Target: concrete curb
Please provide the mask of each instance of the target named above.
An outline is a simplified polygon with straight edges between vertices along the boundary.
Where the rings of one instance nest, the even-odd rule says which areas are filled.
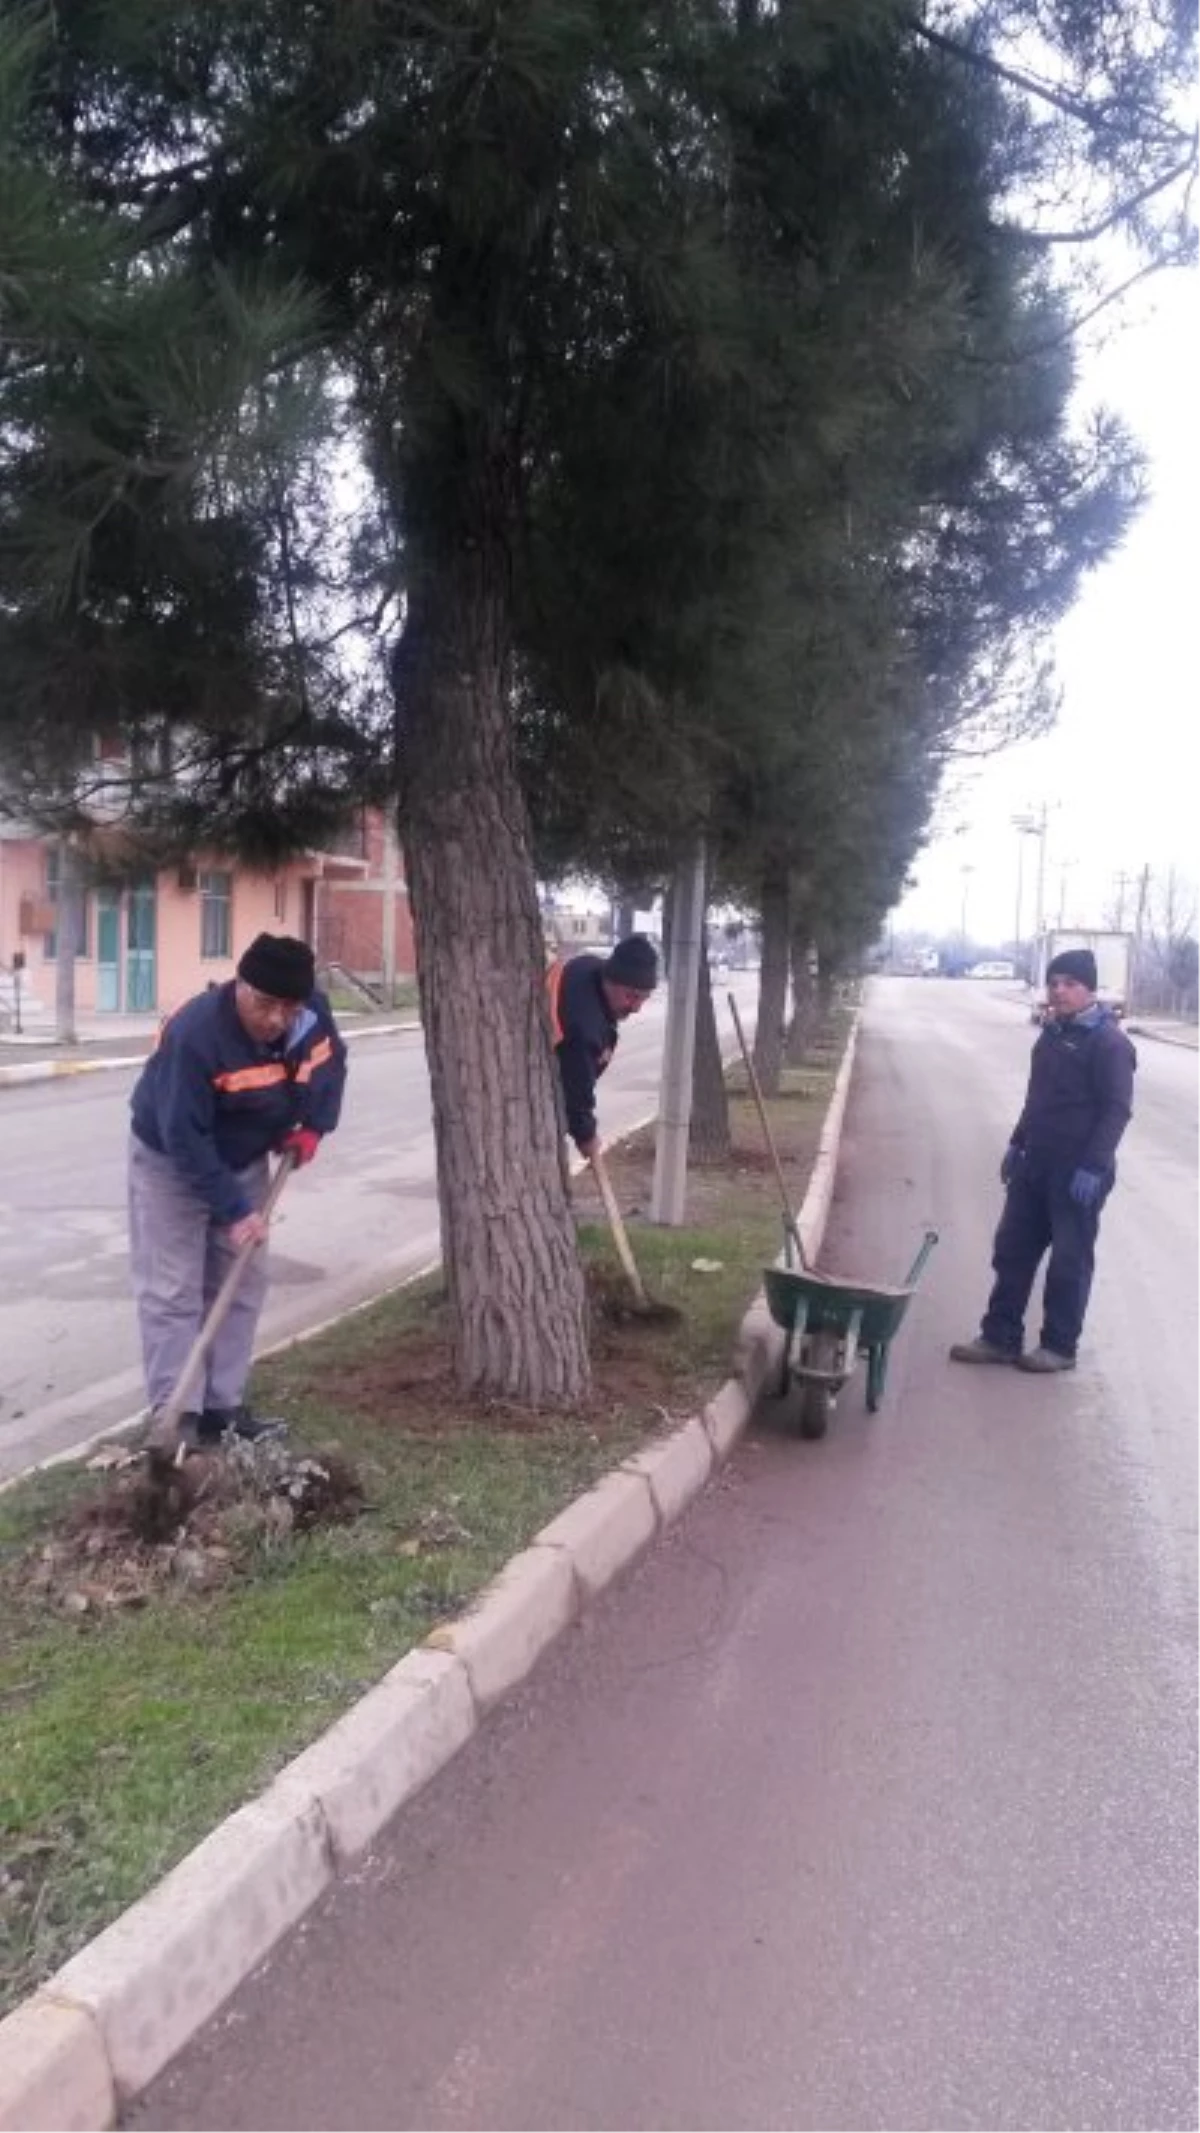
[[[779,1356],[781,1340],[760,1294],[738,1331],[736,1370],[702,1412],[628,1459],[557,1516],[495,1578],[463,1616],[440,1626],[280,1774],[265,1792],[232,1814],[147,1894],[86,1946],[0,2025],[0,2131],[109,2127],[304,1915],[346,1864],[362,1854],[400,1808],[472,1737],[487,1709],[518,1685],[577,1614],[685,1509],[736,1445]],[[831,1203],[857,1033],[855,1020],[831,1099],[799,1222],[806,1255],[817,1258]]]
[[[149,1053],[144,1051],[137,1054],[106,1057],[99,1059],[56,1059],[0,1065],[0,1087],[9,1086],[142,1066]],[[364,1038],[383,1037],[421,1029],[418,1019],[377,1026],[344,1029],[342,1033],[348,1044]]]
[[[1127,1034],[1155,1042],[1163,1043],[1172,1048],[1183,1049],[1196,1053],[1199,1045],[1187,1036],[1176,1036],[1160,1028],[1151,1028],[1134,1020],[1127,1020],[1124,1025]]]

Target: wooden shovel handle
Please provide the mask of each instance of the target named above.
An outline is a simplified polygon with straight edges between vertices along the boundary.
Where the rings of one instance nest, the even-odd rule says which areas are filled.
[[[745,1036],[735,996],[730,992],[727,997],[750,1087],[774,1171],[783,1209],[785,1232],[790,1235],[798,1255],[801,1269],[807,1271],[807,1261],[767,1112],[758,1076]]]
[[[639,1305],[647,1307],[648,1298],[630,1246],[624,1222],[619,1209],[601,1152],[597,1149],[589,1159],[602,1199],[616,1248]]]
[[[170,1398],[155,1420],[151,1440],[156,1445],[173,1446],[180,1417],[184,1413],[202,1367],[230,1310],[249,1260],[259,1248],[258,1240],[250,1240],[239,1248],[224,1276],[208,1315],[189,1352]],[[295,1163],[294,1154],[287,1152],[281,1158],[260,1211],[269,1222]]]

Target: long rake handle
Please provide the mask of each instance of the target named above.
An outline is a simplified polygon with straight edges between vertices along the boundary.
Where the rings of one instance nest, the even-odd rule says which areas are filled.
[[[786,1234],[791,1238],[798,1255],[801,1269],[806,1270],[808,1265],[766,1109],[758,1077],[746,1040],[735,996],[730,992],[727,997],[748,1079],[777,1181],[783,1211]]]
[[[150,1442],[171,1449],[180,1418],[185,1411],[202,1367],[229,1312],[249,1261],[260,1245],[252,1239],[238,1250],[222,1281],[209,1312],[189,1352],[170,1398],[155,1420]],[[294,1166],[294,1155],[286,1152],[279,1162],[260,1212],[269,1222]]]
[[[602,1154],[597,1150],[589,1159],[596,1180],[617,1251],[638,1303],[643,1308],[648,1307],[648,1297],[629,1243],[627,1231],[614,1194]]]

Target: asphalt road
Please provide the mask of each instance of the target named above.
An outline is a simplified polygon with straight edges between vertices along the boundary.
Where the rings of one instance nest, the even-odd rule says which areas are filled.
[[[129,1096],[137,1068],[0,1089],[0,1480],[137,1413],[144,1399],[128,1270],[125,1180]],[[347,1096],[340,1130],[316,1163],[289,1187],[273,1232],[271,1289],[260,1325],[262,1346],[294,1336],[404,1279],[437,1258],[439,1237],[430,1100],[422,1036],[416,1031],[396,1037],[363,1037],[352,1042]],[[619,1053],[601,1089],[600,1126],[609,1137],[656,1113],[666,993],[624,1028]],[[743,976],[736,983],[745,1014],[755,998],[757,979]]]
[[[824,1445],[803,1445],[764,1424],[685,1519],[582,1623],[145,2098],[131,2122],[158,2128],[1170,2128],[1195,2126],[1194,1564],[1196,1060],[1145,1044],[1138,1109],[1105,1225],[1087,1349],[1076,1375],[1047,1380],[951,1367],[945,1348],[977,1324],[999,1196],[995,1169],[1020,1098],[1029,1033],[1010,1005],[951,982],[885,981],[872,988],[826,1260],[881,1279],[900,1275],[927,1220],[943,1237],[896,1348],[885,1407],[871,1419],[851,1387]]]

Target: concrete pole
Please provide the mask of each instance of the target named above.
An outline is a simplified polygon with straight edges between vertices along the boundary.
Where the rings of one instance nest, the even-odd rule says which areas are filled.
[[[381,946],[383,1004],[390,1009],[395,1006],[396,976],[396,898],[399,868],[398,837],[391,810],[385,807],[383,812],[382,881],[382,923]]]
[[[692,1100],[694,1047],[700,953],[706,906],[706,872],[704,847],[701,842],[692,857],[680,865],[673,884],[670,973],[654,1175],[650,1209],[651,1221],[666,1226],[682,1226],[685,1217],[688,1145]]]
[[[1037,935],[1040,943],[1045,927],[1045,892],[1047,825],[1047,807],[1044,801],[1041,806],[1039,818],[1039,852],[1036,900],[1036,917]]]

